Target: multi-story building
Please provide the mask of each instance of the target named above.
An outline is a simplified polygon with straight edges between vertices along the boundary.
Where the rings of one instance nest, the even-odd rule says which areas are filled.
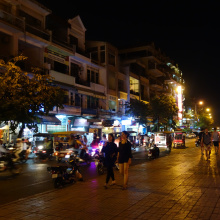
[[[72,19],[65,21],[54,16],[51,11],[42,5],[32,0],[24,1],[9,1],[0,1],[0,58],[7,61],[12,57],[22,54],[28,57],[27,61],[20,65],[23,71],[31,72],[31,67],[36,67],[41,68],[43,72],[49,74],[54,78],[54,82],[65,91],[65,98],[64,109],[59,109],[55,108],[51,111],[49,116],[42,116],[42,123],[38,125],[41,132],[49,132],[71,130],[77,129],[88,130],[89,122],[85,119],[98,116],[98,111],[105,111],[108,107],[106,101],[106,72],[104,68],[91,61],[85,54],[85,28],[79,16],[77,16]]]
[[[98,130],[100,135],[102,128],[105,133],[116,131],[120,131],[125,129],[138,131],[136,123],[125,116],[126,104],[131,99],[137,99],[148,103],[152,95],[163,93],[168,93],[173,95],[176,99],[180,110],[179,115],[181,121],[183,94],[183,81],[181,73],[177,67],[152,44],[118,49],[110,43],[97,41],[86,41],[85,36],[86,29],[81,20],[80,15],[66,21],[54,15],[51,10],[32,0],[11,0],[13,1],[1,0],[0,5],[0,58],[6,61],[15,56],[22,54],[29,58],[20,67],[25,71],[31,71],[31,67],[37,67],[54,78],[54,82],[65,91],[65,98],[64,109],[55,108],[50,112],[49,116],[43,116],[39,128],[41,132],[50,132],[70,130],[80,130],[89,131],[89,128]]]
[[[184,98],[183,94],[184,86],[184,81],[182,77],[182,73],[177,66],[175,66],[171,60],[163,54],[159,50],[155,48],[155,45],[151,43],[152,44],[147,44],[124,48],[119,50],[119,54],[122,64],[126,70],[129,75],[130,81],[130,94],[129,99],[134,98],[143,101],[149,102],[151,97],[162,93],[172,95],[176,100],[177,105],[179,109],[178,115],[178,119],[181,125],[182,124],[183,102]]]

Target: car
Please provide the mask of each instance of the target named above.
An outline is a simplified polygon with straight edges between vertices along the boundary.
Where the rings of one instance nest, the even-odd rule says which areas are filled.
[[[186,133],[186,138],[196,138],[196,134],[192,133],[188,133],[187,135]]]

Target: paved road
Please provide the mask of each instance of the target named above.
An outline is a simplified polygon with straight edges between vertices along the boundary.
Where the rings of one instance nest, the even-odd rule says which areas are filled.
[[[36,194],[54,190],[53,183],[51,177],[47,171],[47,166],[55,166],[57,165],[56,161],[42,161],[34,162],[34,160],[29,160],[27,164],[21,164],[22,169],[22,173],[19,175],[14,177],[10,175],[0,174],[0,205],[7,203]],[[146,156],[146,152],[141,148],[137,148],[137,151],[133,151],[133,155],[134,157],[132,161],[132,166],[143,163],[147,162],[151,163],[153,160],[148,160]],[[81,171],[85,180],[89,180],[98,176],[94,162],[90,165],[92,166],[87,166],[82,164]],[[161,149],[160,157],[169,156],[167,152]],[[194,140],[189,139],[191,140],[187,140],[188,146],[194,147]]]
[[[85,219],[108,220],[147,220],[190,220],[194,219],[201,220],[220,220],[220,155],[215,155],[212,151],[211,159],[207,161],[205,157],[201,155],[200,149],[193,145],[193,140],[190,140],[192,145],[188,144],[186,149],[173,149],[170,155],[133,166],[129,168],[129,182],[127,190],[122,190],[121,185],[123,181],[122,176],[117,172],[115,173],[117,184],[106,189],[103,186],[105,180],[105,176],[99,176],[83,182],[78,182],[70,187],[66,187],[52,191],[38,194],[0,206],[0,219],[4,220],[9,219],[15,219],[19,220],[30,219],[55,220],[64,219],[85,220]]]

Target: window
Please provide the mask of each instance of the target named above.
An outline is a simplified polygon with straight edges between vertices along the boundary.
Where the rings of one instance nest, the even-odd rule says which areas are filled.
[[[98,85],[99,81],[99,71],[94,69],[87,69],[87,82],[90,82],[97,83]]]
[[[78,46],[78,39],[75,37],[71,35],[69,35],[69,42],[71,45],[75,45]]]
[[[115,66],[115,55],[109,53],[108,56],[109,64]]]
[[[136,79],[132,77],[130,77],[130,93],[135,95],[139,96],[139,80]]]
[[[88,51],[90,55],[90,58],[94,61],[98,61],[98,47],[91,47],[93,48],[89,48]]]
[[[93,71],[91,71],[91,82],[95,83],[95,72]]]
[[[90,71],[91,70],[87,69],[87,82],[90,82],[91,80],[90,75]]]
[[[105,46],[101,46],[100,49],[100,61],[101,63],[105,63]]]
[[[81,98],[79,94],[75,94],[75,106],[81,106]]]
[[[99,72],[94,73],[96,74],[95,83],[98,84],[99,84]]]
[[[70,100],[70,105],[73,105],[74,103],[73,97],[73,93],[71,91],[70,95],[71,93]]]
[[[99,106],[99,99],[91,96],[87,96],[87,108],[90,109],[97,109]]]
[[[68,67],[66,65],[56,61],[54,61],[54,70],[58,72],[60,72],[66,74],[67,72]]]
[[[123,80],[118,79],[118,91],[124,91],[124,84]]]
[[[71,76],[75,77],[79,77],[79,74],[80,68],[77,64],[73,63],[71,63],[71,67],[69,68],[71,68],[70,72]]]

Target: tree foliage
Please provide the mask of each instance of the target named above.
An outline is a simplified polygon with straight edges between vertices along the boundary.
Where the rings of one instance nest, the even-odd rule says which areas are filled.
[[[176,104],[176,101],[173,96],[170,95],[170,96],[162,94],[163,95],[158,96],[154,96],[151,100],[150,104],[151,106],[151,114],[155,122],[156,120],[158,124],[163,124],[167,125],[169,121],[169,120],[173,121],[173,116],[177,115],[178,111],[178,108]]]
[[[36,114],[47,115],[51,109],[55,106],[62,108],[63,98],[63,94],[62,90],[58,87],[52,85],[53,78],[48,75],[41,73],[40,69],[34,68],[32,69],[32,73],[23,72],[20,67],[16,64],[27,59],[27,57],[21,56],[17,56],[11,60],[6,63],[2,60],[0,60],[0,98],[1,102],[0,109],[0,121],[10,122],[11,130],[14,132],[19,123],[27,123],[32,124],[37,117]]]
[[[202,113],[201,115],[200,113],[198,120],[199,118],[197,126],[201,128],[207,128],[209,130],[213,129],[212,128],[213,123],[214,123],[213,119],[209,117],[206,113]]]
[[[146,126],[147,122],[147,118],[149,115],[149,104],[147,104],[142,101],[140,101],[136,99],[131,99],[127,106],[127,113],[131,115],[133,117],[137,119],[138,119],[139,123]]]

